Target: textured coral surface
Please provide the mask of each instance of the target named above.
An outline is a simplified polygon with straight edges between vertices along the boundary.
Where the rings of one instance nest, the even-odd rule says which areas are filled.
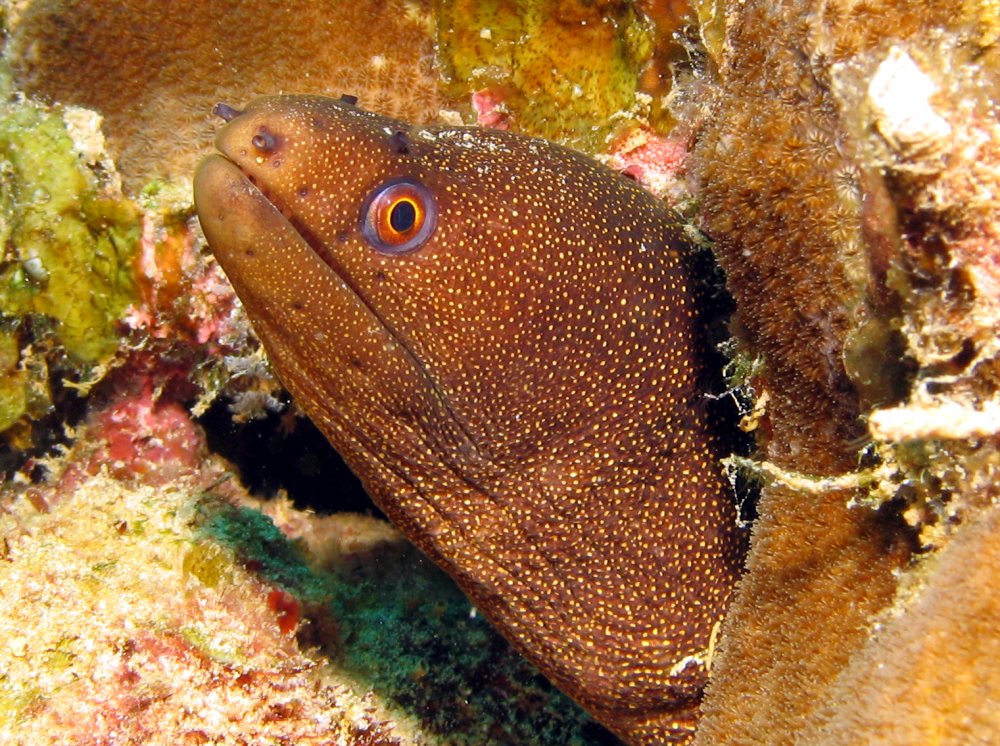
[[[822,725],[806,734],[811,742],[846,744],[860,742],[900,745],[922,743],[988,743],[1000,732],[1000,665],[1000,639],[995,624],[1000,615],[1000,575],[996,570],[1000,555],[1000,510],[995,505],[984,514],[975,516],[942,550],[916,569],[908,580],[920,586],[909,603],[882,621],[863,649],[858,652],[835,682],[822,714]]]
[[[434,66],[429,2],[408,0],[319,3],[310,0],[278,1],[201,0],[178,6],[153,0],[106,3],[87,0],[42,0],[29,3],[23,13],[14,14],[12,40],[16,85],[31,94],[62,103],[75,104],[97,110],[107,119],[110,147],[131,184],[139,186],[153,176],[175,177],[188,174],[214,132],[210,109],[219,100],[239,106],[254,96],[282,91],[357,95],[364,106],[412,119],[425,119],[437,112],[440,102]]]
[[[190,480],[155,487],[133,486],[98,475],[61,499],[53,491],[9,504],[1,520],[5,549],[0,574],[5,612],[1,619],[0,740],[8,744],[193,743],[259,744],[276,742],[398,744],[373,702],[355,694],[311,656],[298,650],[295,637],[284,631],[267,601],[270,588],[235,562],[233,553],[197,534],[202,512],[219,507]]]
[[[990,555],[984,511],[997,499],[997,247],[996,13],[991,5],[972,2],[906,3],[749,2],[726,7],[727,43],[717,49],[718,86],[711,88],[694,158],[706,229],[713,235],[738,307],[735,330],[755,364],[752,385],[761,398],[755,422],[765,486],[746,576],[729,619],[698,739],[702,743],[988,742],[996,738],[996,663],[969,661],[969,646],[995,647],[996,630],[975,622],[974,610],[988,615],[997,603],[995,583],[985,582],[974,605],[952,606],[969,588],[964,582],[949,590],[963,560],[972,578]],[[944,697],[926,695],[951,676],[956,683]]]
[[[210,464],[183,477],[120,481],[102,473],[80,476],[73,460],[55,486],[9,491],[0,511],[0,585],[5,611],[0,620],[0,741],[12,744],[340,743],[345,745],[503,743],[599,744],[603,737],[567,699],[554,692],[496,636],[445,577],[381,520],[347,514],[320,519],[280,501],[263,506],[286,535],[242,497],[217,467]]]
[[[636,93],[640,72],[652,52],[651,26],[629,3],[591,3],[578,0],[542,0],[520,3],[455,0],[439,4],[440,52],[445,73],[455,91],[477,90],[477,107],[483,124],[505,127],[569,144],[588,151],[601,150],[605,136],[615,127],[614,117],[621,118],[638,106]]]
[[[5,247],[0,273],[0,308],[3,312],[0,335],[9,351],[0,370],[0,430],[6,430],[26,414],[41,416],[52,406],[49,376],[79,379],[96,366],[105,365],[121,342],[115,322],[137,295],[131,267],[139,233],[139,215],[135,205],[123,198],[114,180],[98,172],[104,146],[97,117],[83,109],[56,113],[44,107],[20,103],[0,103],[0,201],[4,216],[0,223],[0,237]],[[22,360],[21,349],[30,341],[23,327],[28,317],[36,320],[31,340],[36,344],[34,361]]]

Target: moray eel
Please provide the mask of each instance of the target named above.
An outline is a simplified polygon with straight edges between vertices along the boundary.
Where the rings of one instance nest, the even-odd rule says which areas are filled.
[[[629,744],[684,742],[692,737],[715,637],[742,563],[736,511],[718,463],[719,449],[704,412],[697,310],[676,216],[636,184],[577,153],[551,143],[505,132],[463,127],[419,127],[358,109],[349,98],[282,96],[255,100],[245,111],[216,107],[227,123],[194,176],[196,210],[209,244],[232,282],[282,382],[360,478],[374,500],[417,546],[450,574],[498,629],[554,683]]]

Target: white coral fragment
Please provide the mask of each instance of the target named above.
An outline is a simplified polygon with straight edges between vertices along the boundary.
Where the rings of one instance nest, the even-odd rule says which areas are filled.
[[[937,87],[931,78],[922,71],[908,54],[894,45],[879,65],[869,84],[868,97],[876,128],[891,148],[905,158],[928,155],[940,150],[950,137],[951,129],[950,124],[933,109],[930,100]]]
[[[978,408],[950,402],[941,402],[930,405],[913,405],[877,410],[870,415],[868,425],[872,437],[879,441],[903,442],[917,440],[961,440],[976,438],[992,437],[1000,433],[1000,401],[987,401]]]

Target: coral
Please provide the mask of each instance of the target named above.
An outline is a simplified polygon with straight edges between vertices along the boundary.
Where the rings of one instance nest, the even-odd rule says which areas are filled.
[[[194,411],[201,412],[228,382],[231,369],[260,354],[229,286],[218,267],[196,242],[190,221],[190,191],[161,183],[150,184],[136,202],[122,197],[118,174],[105,151],[99,118],[91,111],[14,101],[0,111],[0,166],[8,177],[0,183],[0,236],[7,248],[0,269],[0,429],[14,449],[33,449],[36,435],[26,424],[56,410],[56,417],[66,417],[67,402],[94,389],[124,384],[126,397],[135,391],[132,379],[138,376],[152,388],[172,387],[171,395],[181,401],[198,398]],[[229,385],[229,390],[254,399],[242,408],[250,412],[276,405],[267,397],[278,387],[273,378],[262,372]]]
[[[953,7],[967,41],[928,29],[859,51],[837,68],[833,87],[853,137],[872,190],[889,196],[893,209],[870,219],[881,242],[882,284],[898,298],[898,313],[887,320],[898,332],[909,362],[909,386],[901,400],[877,403],[867,422],[886,474],[874,497],[878,500],[904,500],[905,517],[919,532],[919,541],[926,549],[947,542],[954,524],[972,510],[995,499],[998,468],[997,452],[1000,367],[1000,264],[996,249],[998,234],[996,194],[1000,188],[1000,129],[993,114],[1000,62],[989,41],[997,32],[996,19],[974,2]],[[955,23],[943,15],[941,25]]]
[[[0,70],[0,89],[22,88],[52,107],[12,99],[0,112],[0,231],[5,247],[0,294],[0,427],[8,444],[31,445],[23,422],[50,412],[74,385],[93,392],[66,459],[42,458],[9,479],[1,504],[0,739],[6,742],[163,742],[254,742],[435,743],[596,743],[606,739],[512,655],[449,583],[384,523],[357,516],[315,517],[282,500],[253,504],[213,465],[187,412],[227,390],[241,418],[282,408],[258,345],[191,220],[186,175],[212,137],[211,104],[279,91],[356,93],[367,108],[426,122],[445,104],[435,70],[432,7],[426,0],[367,0],[362,4],[196,2],[177,9],[151,1],[19,0],[0,6],[10,32]],[[566,139],[592,151],[610,149],[615,165],[684,200],[678,177],[690,173],[704,229],[711,235],[736,300],[739,380],[757,399],[744,424],[759,440],[753,469],[765,482],[746,578],[721,635],[699,738],[702,743],[953,743],[996,740],[997,581],[998,266],[996,247],[998,23],[988,0],[910,1],[649,1],[632,6],[612,3],[442,3],[439,31],[451,95],[471,100],[483,122]],[[51,467],[52,483],[28,484],[41,465]],[[121,199],[120,178],[135,201]]]
[[[240,566],[232,552],[199,536],[200,513],[217,502],[200,494],[198,483],[188,480],[155,487],[124,487],[122,483],[98,475],[39,513],[23,498],[5,506],[2,523],[5,557],[0,570],[6,611],[1,622],[0,738],[8,744],[105,743],[294,743],[401,744],[373,699],[348,689],[327,666],[297,649],[295,637],[284,632],[266,600],[272,589]]]
[[[851,4],[802,2],[726,4],[726,44],[709,44],[720,77],[697,83],[705,96],[693,161],[705,227],[714,239],[738,308],[734,328],[748,356],[762,361],[749,381],[764,404],[754,415],[764,487],[745,577],[725,627],[698,737],[701,743],[969,742],[995,739],[997,724],[986,708],[1000,695],[991,665],[981,668],[975,683],[938,698],[927,694],[950,680],[967,681],[972,649],[996,646],[996,632],[969,620],[969,605],[988,611],[998,603],[995,584],[983,582],[981,599],[964,595],[966,609],[950,606],[970,588],[958,575],[978,576],[993,551],[988,534],[998,475],[997,381],[1000,363],[997,347],[996,179],[1000,163],[995,115],[997,22],[988,4],[973,2]]]
[[[45,461],[52,478],[37,485],[18,474],[0,499],[0,585],[8,613],[0,623],[0,739],[5,743],[176,743],[192,732],[213,743],[343,743],[348,744],[611,743],[575,705],[545,682],[476,614],[450,580],[381,520],[346,514],[322,518],[295,510],[287,500],[251,502],[218,461],[208,456],[200,430],[174,401],[155,401],[147,389],[90,414],[67,457]]]
[[[210,141],[215,126],[209,110],[220,99],[238,106],[255,96],[276,91],[356,94],[365,107],[422,121],[434,115],[441,106],[433,53],[432,23],[426,0],[371,1],[329,4],[311,0],[246,2],[209,0],[186,3],[183,12],[156,0],[133,0],[123,3],[106,3],[99,0],[33,0],[11,20],[11,39],[7,49],[17,87],[34,96],[93,109],[104,115],[110,148],[130,189],[138,189],[153,177],[185,177]]]
[[[837,108],[826,87],[812,77],[808,59],[798,51],[808,28],[793,23],[799,11],[787,4],[774,11],[762,4],[728,8],[732,18],[717,85],[705,91],[704,124],[695,146],[692,169],[697,178],[705,229],[712,236],[738,309],[734,327],[753,357],[763,358],[764,367],[751,382],[758,395],[769,399],[755,432],[762,454],[780,467],[812,475],[840,474],[854,469],[860,404],[843,364],[843,343],[855,314],[864,309],[866,269],[860,251],[859,197],[853,164],[838,148]],[[851,490],[801,491],[774,482],[762,495],[745,578],[727,622],[699,736],[702,743],[722,743],[744,722],[743,737],[782,740],[781,732],[794,733],[828,684],[865,638],[870,617],[893,599],[893,572],[906,558],[872,512],[848,509]],[[825,626],[838,631],[833,641],[818,633]],[[745,696],[750,681],[757,696]]]
[[[8,315],[43,314],[57,322],[56,336],[68,352],[84,362],[96,362],[110,355],[118,345],[114,323],[134,296],[130,270],[131,253],[138,237],[138,213],[133,204],[105,190],[79,153],[62,117],[36,106],[8,105],[0,121],[0,153],[7,176],[2,197],[9,220],[5,242],[14,248],[14,254],[5,258],[0,304]]]
[[[191,218],[190,193],[186,186],[154,182],[145,188],[137,201],[142,212],[142,228],[134,268],[138,300],[128,308],[121,322],[125,372],[148,379],[158,389],[169,383],[182,390],[171,392],[174,397],[185,401],[197,397],[191,412],[200,416],[223,390],[240,403],[233,406],[245,418],[281,408],[274,395],[279,385],[263,364],[260,349],[232,289],[218,265],[204,249]]]
[[[169,400],[156,401],[148,378],[135,393],[122,392],[103,409],[96,408],[90,413],[85,430],[75,444],[69,470],[95,475],[103,471],[116,478],[140,480],[149,485],[159,484],[193,471],[206,455],[204,441],[186,409],[176,402]]]
[[[688,154],[687,142],[679,138],[658,136],[647,126],[633,126],[625,129],[609,143],[607,155],[599,158],[612,168],[639,182],[646,189],[662,199],[666,199],[675,206],[688,196],[687,188],[679,173]]]
[[[755,5],[745,10],[729,35],[733,50],[723,67],[719,86],[707,96],[709,112],[693,153],[693,170],[698,180],[705,229],[713,237],[738,308],[736,323],[749,346],[768,360],[767,389],[771,395],[769,457],[781,459],[782,453],[805,449],[819,471],[848,468],[854,452],[842,446],[864,432],[857,420],[859,405],[842,360],[842,340],[864,298],[866,271],[860,251],[859,199],[854,166],[836,147],[839,134],[835,103],[824,88],[805,80],[792,95],[783,88],[786,77],[799,81],[808,71],[808,61],[797,58],[794,39],[785,44],[767,44],[764,40],[787,31]]]
[[[0,271],[0,312],[3,318],[4,357],[0,429],[6,429],[26,413],[37,416],[48,408],[47,367],[51,365],[55,375],[79,380],[107,363],[118,347],[119,337],[115,323],[136,295],[131,272],[132,253],[139,233],[138,210],[117,192],[113,181],[103,177],[100,164],[87,150],[85,138],[100,134],[95,122],[66,111],[64,116],[36,105],[13,103],[0,109],[0,165],[5,177],[0,183],[0,200],[4,217],[0,225],[0,234],[6,248]]]
[[[907,603],[873,629],[872,637],[839,676],[819,720],[819,729],[799,734],[803,742],[842,743],[876,743],[894,746],[929,742],[959,744],[990,742],[1000,731],[1000,711],[997,707],[997,694],[1000,690],[1000,639],[994,622],[1000,617],[1000,577],[995,569],[1000,558],[1000,508],[994,506],[971,520],[944,549],[919,565],[909,580],[916,588],[906,589]]]
[[[502,121],[517,131],[565,143],[590,152],[602,149],[605,137],[622,123],[618,119],[634,118],[643,108],[636,94],[640,73],[652,53],[654,43],[649,22],[629,4],[550,0],[516,3],[453,0],[441,4],[438,19],[441,63],[455,99],[474,92],[478,99],[494,102],[488,109],[491,117],[480,121],[496,126],[495,102],[502,102],[507,117]]]

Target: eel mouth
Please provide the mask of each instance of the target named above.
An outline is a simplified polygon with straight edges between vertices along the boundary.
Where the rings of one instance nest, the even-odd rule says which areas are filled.
[[[253,236],[258,247],[266,252],[269,244],[293,241],[314,255],[334,273],[340,281],[395,338],[399,337],[328,249],[324,243],[299,216],[296,211],[258,176],[221,148],[217,152],[203,159],[196,170],[194,182],[195,206],[209,245],[231,279],[238,273],[241,260],[238,246],[251,244],[247,237]]]
[[[283,217],[314,253],[322,259],[357,295],[357,289],[352,286],[346,274],[337,264],[323,242],[313,233],[292,208],[280,197],[258,176],[222,151],[218,154],[240,171],[244,178],[259,194],[259,198],[267,202]]]

